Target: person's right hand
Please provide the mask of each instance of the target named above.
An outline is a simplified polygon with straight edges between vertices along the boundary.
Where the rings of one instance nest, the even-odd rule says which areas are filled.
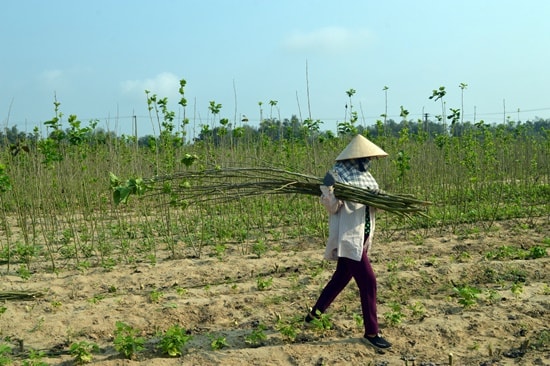
[[[339,210],[340,206],[340,201],[335,197],[334,192],[333,186],[329,186],[321,185],[320,188],[322,194],[320,198],[321,203],[323,204],[329,213],[333,214],[337,212]]]

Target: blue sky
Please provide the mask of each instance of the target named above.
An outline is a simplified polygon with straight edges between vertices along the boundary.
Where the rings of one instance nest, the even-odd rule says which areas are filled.
[[[445,108],[461,108],[461,83],[467,84],[464,94],[464,120],[502,122],[507,115],[512,119],[550,118],[550,72],[548,67],[550,31],[550,1],[474,0],[454,1],[400,0],[375,1],[235,0],[93,0],[22,0],[3,2],[0,35],[2,58],[0,70],[0,120],[2,128],[16,125],[19,130],[30,131],[53,117],[54,94],[65,116],[75,113],[84,124],[98,118],[100,127],[122,134],[132,134],[132,114],[137,116],[139,135],[153,133],[144,90],[169,99],[169,106],[180,118],[184,112],[178,105],[178,80],[186,79],[187,116],[191,119],[189,135],[212,120],[208,107],[210,100],[223,105],[219,117],[238,124],[244,114],[254,126],[258,124],[261,101],[264,117],[289,118],[293,115],[323,120],[322,130],[331,130],[346,117],[347,90],[356,89],[352,102],[361,124],[372,125],[385,110],[385,85],[389,117],[399,120],[400,105],[416,120],[423,114],[441,115],[441,104],[427,98],[440,86],[446,86]],[[269,101],[278,101],[274,109],[270,108]]]

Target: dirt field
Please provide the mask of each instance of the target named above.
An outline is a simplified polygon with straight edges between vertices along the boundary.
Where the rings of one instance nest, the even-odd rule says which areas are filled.
[[[0,291],[40,291],[44,296],[30,301],[9,300],[0,305],[7,309],[0,316],[0,333],[2,340],[16,348],[42,350],[48,354],[42,359],[49,364],[74,364],[68,348],[71,343],[84,340],[95,343],[101,348],[94,356],[94,363],[105,365],[448,365],[451,353],[454,365],[550,365],[550,258],[487,260],[487,252],[506,246],[528,249],[535,245],[544,246],[550,236],[548,218],[531,225],[521,220],[498,223],[488,232],[470,227],[459,230],[460,236],[432,230],[427,238],[420,233],[385,235],[379,232],[370,255],[378,280],[379,303],[378,312],[382,335],[394,344],[390,351],[381,352],[361,343],[362,327],[357,321],[360,308],[356,285],[352,282],[327,311],[334,326],[328,330],[308,328],[296,322],[296,338],[292,340],[282,335],[277,324],[291,324],[292,320],[304,316],[331,275],[334,264],[321,261],[324,244],[320,238],[293,242],[270,243],[270,250],[259,258],[228,248],[221,258],[207,254],[198,259],[189,257],[170,259],[160,253],[156,264],[117,265],[111,270],[92,268],[81,271],[63,271],[58,274],[34,273],[28,281],[18,276],[1,276]],[[133,360],[126,360],[115,350],[113,342],[116,320],[140,329],[146,340],[146,349]],[[183,356],[172,358],[160,354],[156,349],[160,333],[176,323],[183,327],[194,337],[186,345]],[[481,289],[476,305],[464,309],[454,288],[466,285]],[[252,346],[244,340],[260,324],[265,325],[266,339],[259,345]],[[227,347],[212,350],[212,339],[224,339]],[[391,315],[401,321],[390,324]],[[16,364],[26,357],[16,358]],[[265,286],[261,290],[259,278]]]

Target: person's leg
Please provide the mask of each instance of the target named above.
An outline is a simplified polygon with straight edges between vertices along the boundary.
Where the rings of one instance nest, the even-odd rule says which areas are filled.
[[[391,344],[382,337],[378,335],[379,330],[378,326],[376,304],[376,296],[377,288],[375,275],[367,255],[363,253],[362,258],[360,262],[349,260],[346,261],[349,269],[359,288],[365,330],[364,339],[370,344],[378,348],[385,349],[391,347]]]
[[[376,335],[379,331],[377,316],[377,303],[376,305],[377,287],[376,278],[368,257],[364,251],[360,262],[345,258],[341,259],[346,262],[346,267],[356,282],[359,289],[363,316],[364,321],[365,335],[371,336]]]
[[[346,258],[339,258],[336,267],[334,274],[321,293],[316,303],[312,309],[311,315],[316,316],[317,311],[324,313],[333,301],[346,286],[352,278],[352,274],[347,266],[347,261],[342,260]],[[308,315],[308,320],[311,321],[311,316]]]

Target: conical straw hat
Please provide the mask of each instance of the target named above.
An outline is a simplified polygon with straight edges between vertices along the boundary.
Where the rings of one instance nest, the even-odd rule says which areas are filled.
[[[338,156],[335,160],[337,161],[344,160],[360,158],[365,157],[385,157],[389,155],[383,150],[375,144],[363,136],[359,134],[357,134],[346,147]]]

